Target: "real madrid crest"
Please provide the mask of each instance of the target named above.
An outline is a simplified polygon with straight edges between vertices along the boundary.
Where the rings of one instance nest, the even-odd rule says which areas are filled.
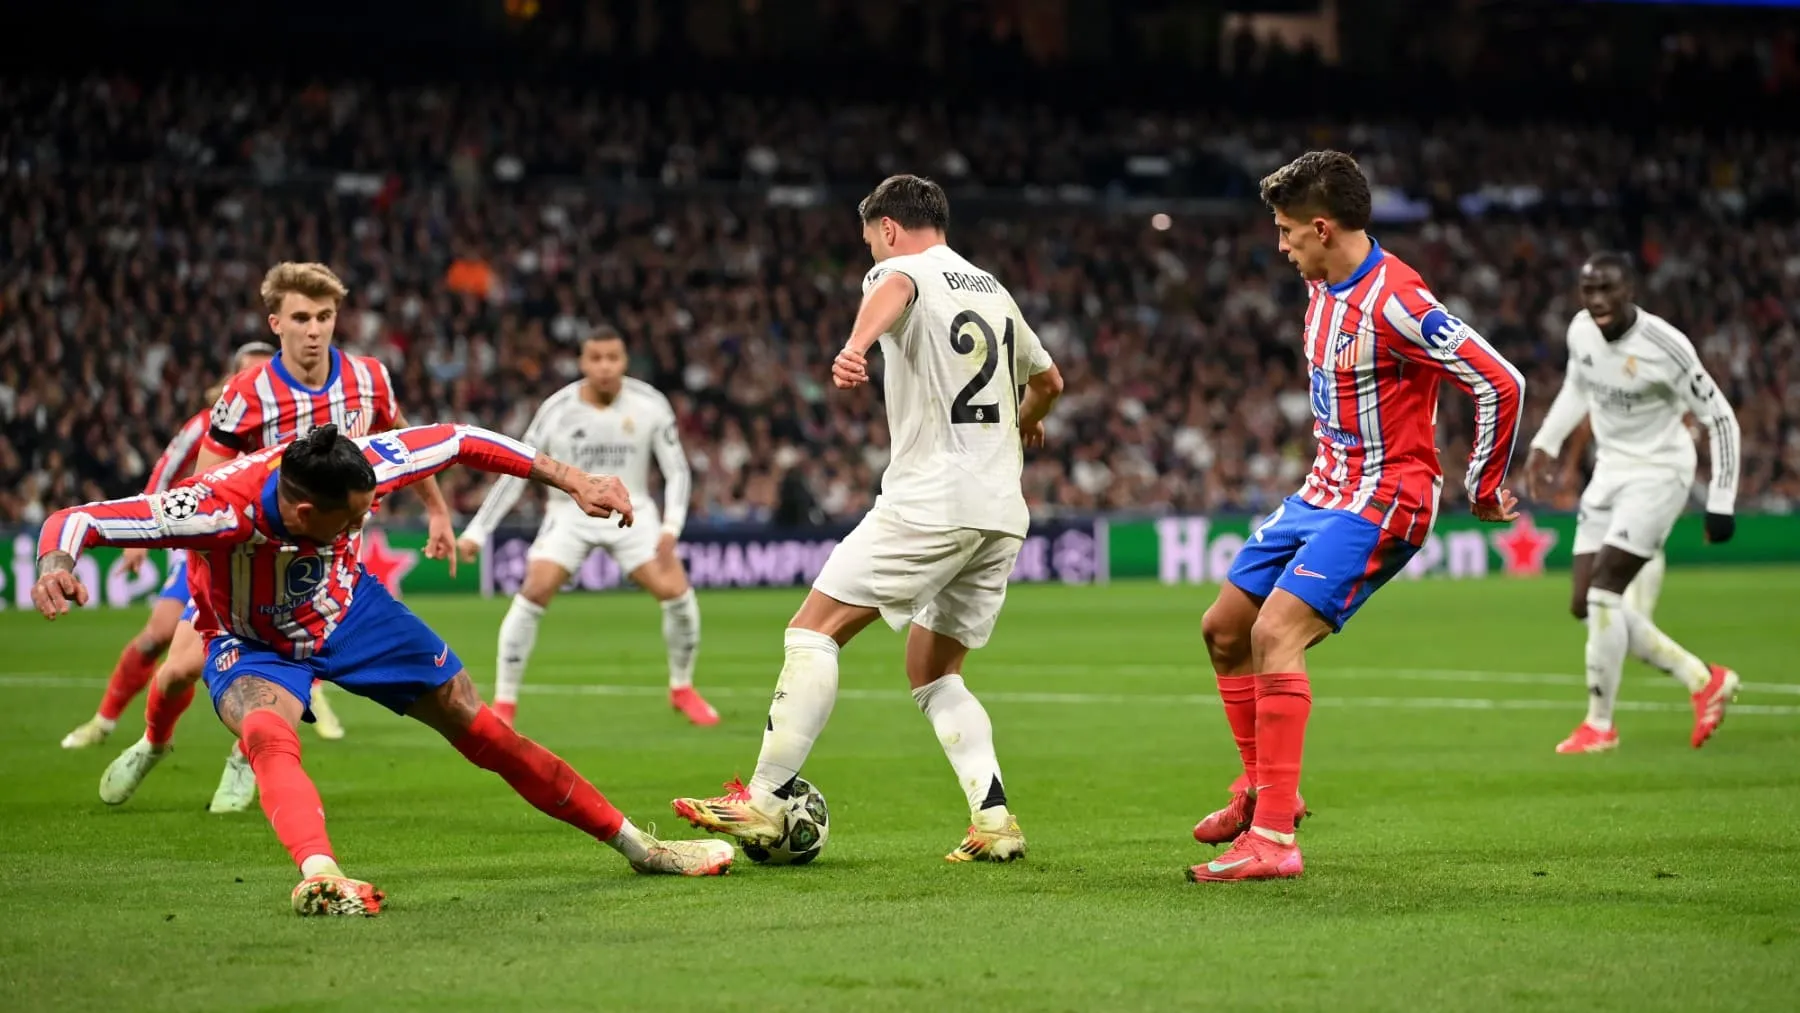
[[[634,434],[635,429],[635,425],[631,416],[625,416],[622,421],[621,426],[623,432],[628,435]]]
[[[1628,377],[1635,378],[1638,368],[1638,361],[1635,356],[1628,356],[1624,363],[1623,367],[1624,371]]]

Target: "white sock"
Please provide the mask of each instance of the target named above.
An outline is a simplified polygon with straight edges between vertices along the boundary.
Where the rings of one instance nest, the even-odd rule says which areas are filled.
[[[1619,593],[1590,587],[1588,594],[1586,665],[1589,700],[1587,723],[1602,731],[1611,730],[1613,710],[1621,680],[1623,664],[1631,639],[1622,599]]]
[[[328,855],[312,855],[302,861],[301,866],[301,872],[303,879],[319,875],[326,875],[343,876],[342,872],[334,858]]]
[[[616,835],[604,842],[632,862],[642,862],[647,859],[653,841],[628,819],[624,819],[620,830]]]
[[[1001,775],[994,747],[991,721],[981,703],[968,689],[960,674],[949,674],[911,692],[915,701],[931,723],[966,795],[971,814],[984,823],[998,822],[1002,827],[1009,818]]]
[[[694,591],[691,587],[681,595],[662,603],[662,627],[669,663],[669,683],[672,690],[691,687],[700,638],[700,616]]]
[[[516,594],[500,626],[498,645],[495,694],[495,702],[516,703],[523,678],[526,664],[534,647],[540,620],[546,609]]]
[[[830,637],[816,631],[789,628],[785,635],[785,659],[770,708],[761,751],[750,784],[753,803],[759,808],[770,808],[773,794],[797,776],[832,712],[838,687],[839,645]]]
[[[1629,650],[1632,655],[1672,676],[1692,693],[1700,692],[1710,682],[1711,672],[1707,664],[1663,633],[1645,616],[1636,611],[1627,602],[1623,611],[1629,633]]]
[[[1647,619],[1653,616],[1666,570],[1666,558],[1662,552],[1657,552],[1642,567],[1624,593],[1624,600],[1628,607]]]
[[[98,727],[102,728],[105,732],[110,733],[116,729],[117,723],[115,719],[109,719],[97,713],[94,719]]]

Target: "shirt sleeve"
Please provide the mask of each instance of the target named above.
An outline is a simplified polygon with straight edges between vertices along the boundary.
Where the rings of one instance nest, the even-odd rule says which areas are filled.
[[[1699,359],[1690,342],[1683,336],[1671,348],[1671,383],[1688,410],[1708,432],[1712,476],[1707,489],[1705,510],[1710,513],[1734,514],[1739,481],[1741,430],[1733,408]]]
[[[662,423],[651,437],[652,450],[663,478],[665,498],[662,531],[679,536],[685,526],[692,490],[692,471],[681,442],[678,421],[671,407]]]
[[[203,449],[227,458],[262,448],[261,432],[263,421],[260,399],[252,396],[254,392],[234,379],[227,387],[213,407],[208,431],[201,445]]]
[[[248,539],[251,530],[250,519],[229,502],[199,483],[186,483],[156,494],[143,494],[129,498],[91,503],[58,511],[45,521],[38,542],[38,558],[58,549],[76,557],[85,550],[100,545],[130,547],[185,549],[213,549]]]
[[[202,414],[189,419],[165,448],[152,469],[144,489],[144,493],[160,493],[188,476],[180,473],[185,463],[193,460],[210,424],[210,416]]]
[[[1522,417],[1524,382],[1522,375],[1472,328],[1447,312],[1426,289],[1391,292],[1382,304],[1382,318],[1398,338],[1391,343],[1392,351],[1406,361],[1433,368],[1471,396],[1476,404],[1476,428],[1465,478],[1465,488],[1472,503],[1493,503],[1499,496],[1515,446]]]
[[[1581,390],[1573,344],[1560,388],[1537,433],[1530,444],[1532,449],[1540,450],[1554,458],[1559,456],[1566,441],[1588,414],[1589,408],[1586,396]]]
[[[434,424],[392,431],[362,438],[358,442],[376,473],[378,498],[458,464],[480,470],[524,478],[530,474],[538,452],[531,447],[492,431],[468,425]]]

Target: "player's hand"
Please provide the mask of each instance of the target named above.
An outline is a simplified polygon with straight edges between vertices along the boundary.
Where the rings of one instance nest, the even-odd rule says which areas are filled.
[[[1529,453],[1525,468],[1525,490],[1527,498],[1539,502],[1541,493],[1546,495],[1555,491],[1560,484],[1561,475],[1556,466],[1558,460],[1541,449],[1533,448]]]
[[[457,555],[463,563],[473,562],[478,558],[481,548],[480,543],[471,538],[465,537],[457,540],[456,545]]]
[[[1494,501],[1486,502],[1476,502],[1471,504],[1471,512],[1480,520],[1490,522],[1509,522],[1519,517],[1517,497],[1509,490],[1502,489]]]
[[[428,517],[428,538],[424,551],[425,558],[446,560],[448,564],[448,573],[451,578],[455,578],[457,567],[457,548],[451,520],[447,513],[434,513]]]
[[[1704,519],[1705,541],[1711,544],[1722,544],[1730,541],[1735,532],[1735,515],[1707,512]]]
[[[125,549],[120,555],[120,562],[127,575],[136,576],[148,558],[148,550],[141,547],[131,547]]]
[[[676,557],[676,551],[678,539],[675,533],[664,530],[658,540],[656,554],[657,558],[665,563],[674,561]]]
[[[1040,420],[1034,424],[1021,424],[1021,438],[1024,448],[1040,448],[1046,445],[1047,436],[1044,422]]]
[[[620,479],[612,475],[586,474],[576,481],[568,492],[585,513],[590,516],[606,518],[619,514],[621,527],[629,527],[634,519],[629,493]]]
[[[850,389],[868,382],[867,360],[865,355],[847,347],[840,351],[833,363],[832,370],[834,385],[840,389]]]
[[[89,599],[88,591],[72,572],[64,570],[54,570],[41,575],[32,587],[32,600],[34,605],[45,618],[52,621],[69,612],[72,603],[85,606]]]

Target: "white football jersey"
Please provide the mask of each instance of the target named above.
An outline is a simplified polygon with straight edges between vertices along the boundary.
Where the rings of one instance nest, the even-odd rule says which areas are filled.
[[[650,385],[627,376],[618,397],[608,407],[597,407],[581,398],[582,380],[568,385],[542,402],[521,440],[552,457],[591,473],[616,475],[625,485],[637,510],[653,508],[649,494],[649,463],[653,455],[663,478],[666,503],[662,512],[662,528],[679,534],[685,522],[692,484],[691,470],[681,445],[676,416],[666,397]],[[527,481],[510,475],[497,478],[463,536],[483,543],[516,503]],[[585,517],[572,498],[559,490],[548,493],[547,514]]]
[[[1740,433],[1733,409],[1707,372],[1688,337],[1665,320],[1640,308],[1635,324],[1617,340],[1609,342],[1585,309],[1574,317],[1567,330],[1568,362],[1564,382],[1531,447],[1555,456],[1584,415],[1589,417],[1596,450],[1596,470],[1661,472],[1690,483],[1696,470],[1696,445],[1682,418],[1689,411],[1709,430],[1712,471],[1705,508],[1710,512],[1733,513],[1738,483]]]
[[[940,243],[920,253],[880,261],[864,278],[865,294],[888,273],[903,273],[915,284],[915,298],[891,331],[880,338],[884,360],[884,395],[892,448],[878,503],[915,525],[980,529],[1025,537],[1030,519],[1021,486],[1023,452],[1018,415],[1020,389],[1030,377],[1051,369],[1051,358],[1007,291],[994,277]]]

